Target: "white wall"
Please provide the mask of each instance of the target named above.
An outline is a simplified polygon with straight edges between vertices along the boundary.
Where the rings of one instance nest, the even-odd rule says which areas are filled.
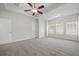
[[[0,44],[3,44],[8,42],[12,42],[12,38],[10,37],[12,37],[11,30],[11,20],[5,19],[1,19],[0,17]]]
[[[78,18],[78,24],[77,22],[78,26],[78,42],[79,40],[79,14],[78,12],[78,16],[77,20]]]
[[[10,11],[4,9],[0,9],[0,18],[2,18],[6,20],[7,19],[11,20],[12,22],[11,26],[12,24],[12,42],[17,41],[23,40],[30,39],[35,37],[35,32],[32,32],[36,30],[31,30],[34,28],[33,25],[35,26],[35,25],[34,21],[35,22],[34,18],[29,17],[29,16],[18,13]],[[8,43],[8,42],[7,41],[7,43]]]

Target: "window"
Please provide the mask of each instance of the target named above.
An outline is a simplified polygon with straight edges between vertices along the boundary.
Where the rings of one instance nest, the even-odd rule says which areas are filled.
[[[56,34],[64,34],[64,24],[62,23],[58,23],[60,24],[56,24]]]
[[[77,35],[77,21],[72,21],[74,22],[67,22],[66,25],[66,34],[69,35]]]
[[[55,34],[55,24],[49,24],[48,27],[48,34]]]
[[[65,24],[63,23],[58,23],[54,24],[50,23],[48,25],[48,35],[51,34],[66,35],[76,35],[77,37],[77,21],[73,21],[69,22],[65,22]]]

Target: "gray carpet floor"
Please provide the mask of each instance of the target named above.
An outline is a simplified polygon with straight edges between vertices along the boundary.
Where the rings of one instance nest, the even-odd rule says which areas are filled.
[[[79,43],[78,42],[65,40],[52,38],[42,38],[40,39],[33,39],[25,40],[17,42],[7,44],[3,45],[0,45],[0,56],[79,56]]]

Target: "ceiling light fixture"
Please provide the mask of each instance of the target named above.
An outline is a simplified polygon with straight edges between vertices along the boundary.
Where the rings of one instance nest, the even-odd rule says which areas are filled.
[[[33,13],[37,13],[37,9],[35,8],[33,8],[32,11]]]

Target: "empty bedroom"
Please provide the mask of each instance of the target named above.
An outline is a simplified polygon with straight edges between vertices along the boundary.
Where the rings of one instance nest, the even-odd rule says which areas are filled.
[[[0,56],[79,56],[79,3],[0,3]]]

